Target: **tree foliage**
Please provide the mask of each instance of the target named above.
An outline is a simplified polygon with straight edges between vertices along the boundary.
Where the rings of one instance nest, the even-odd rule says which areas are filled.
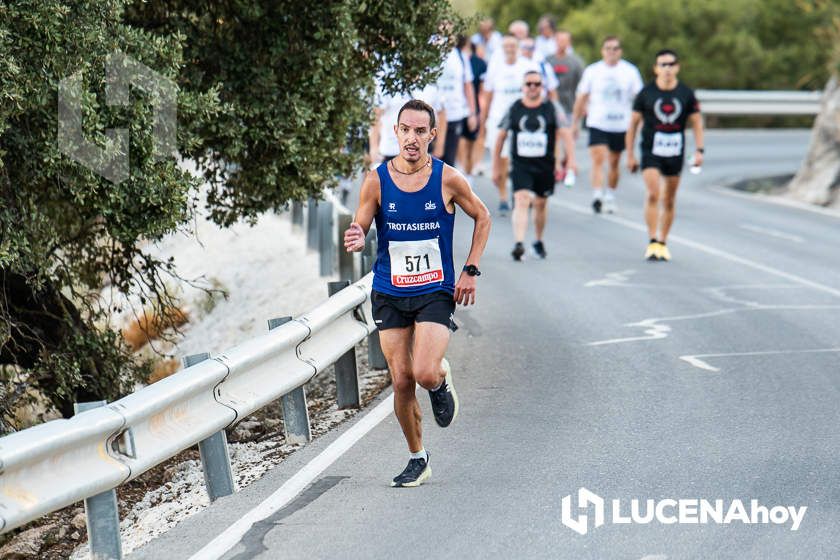
[[[361,147],[348,141],[348,132],[368,124],[374,74],[383,66],[389,69],[384,79],[391,89],[431,80],[452,38],[431,42],[432,35],[461,24],[444,0],[430,0],[418,4],[401,1],[303,0],[213,2],[117,0],[18,0],[0,3],[0,313],[0,382],[0,414],[9,412],[19,397],[34,389],[46,393],[63,413],[71,413],[73,399],[116,398],[132,386],[132,374],[142,370],[108,326],[109,307],[100,296],[103,285],[134,295],[162,321],[173,315],[165,310],[174,303],[166,282],[178,273],[173,263],[156,260],[143,247],[182,226],[191,218],[198,181],[178,167],[174,158],[158,162],[152,148],[153,109],[147,96],[133,89],[128,106],[108,106],[104,93],[106,56],[117,49],[178,83],[178,151],[198,161],[212,185],[207,198],[213,217],[224,226],[285,205],[288,200],[314,196],[361,159]],[[85,85],[81,105],[85,135],[102,145],[106,128],[130,128],[130,178],[115,185],[62,154],[56,141],[58,81],[80,71]]]
[[[0,4],[0,281],[0,359],[6,377],[14,379],[13,390],[3,395],[4,413],[29,388],[46,390],[65,414],[70,412],[73,397],[115,397],[131,386],[131,376],[124,374],[135,366],[117,343],[117,336],[100,326],[107,311],[98,295],[105,281],[122,290],[156,295],[167,267],[140,251],[140,239],[156,239],[171,231],[188,216],[188,194],[195,182],[172,161],[155,161],[151,149],[152,107],[136,94],[127,107],[108,107],[103,101],[105,56],[118,48],[163,74],[175,77],[181,64],[180,47],[174,37],[158,37],[123,24],[120,1],[63,2],[55,0],[39,0]],[[131,178],[115,185],[61,154],[57,140],[57,87],[60,80],[81,70],[86,90],[80,100],[84,129],[88,138],[101,140],[104,128],[129,125],[131,137]],[[183,91],[180,97],[180,113],[191,116],[212,113],[216,106],[212,97]],[[196,143],[186,127],[178,140],[185,146]]]
[[[434,77],[427,69],[436,67],[451,44],[449,40],[433,44],[429,39],[438,32],[443,20],[459,21],[445,0],[429,0],[419,3],[383,0],[313,2],[306,0],[207,3],[191,0],[168,2],[137,2],[130,8],[130,21],[155,33],[185,35],[185,59],[190,62],[180,76],[181,86],[200,90],[219,85],[224,114],[201,128],[202,143],[190,154],[205,166],[213,186],[208,198],[215,220],[224,225],[243,217],[252,219],[264,211],[283,207],[290,198],[300,199],[317,194],[339,174],[348,173],[357,160],[358,151],[340,149],[348,143],[348,131],[368,125],[374,75],[384,67],[388,69],[384,79],[390,88],[401,87],[402,83],[425,82]]]
[[[663,48],[676,49],[682,60],[681,78],[694,87],[718,89],[821,89],[827,78],[826,65],[830,51],[837,48],[821,30],[830,18],[835,0],[705,0],[701,2],[663,2],[659,0],[585,0],[557,4],[546,0],[531,0],[515,3],[498,0],[483,0],[479,5],[497,20],[498,27],[503,30],[512,19],[524,19],[533,25],[542,13],[554,13],[561,18],[560,25],[572,31],[575,51],[589,62],[599,59],[602,39],[608,35],[618,35],[622,40],[625,58],[637,64],[646,76],[652,79],[653,54]]]
[[[594,0],[588,7],[571,12],[562,24],[574,32],[576,51],[590,61],[600,59],[600,45],[604,36],[611,34],[621,36],[625,57],[636,63],[647,77],[652,77],[653,54],[664,47],[678,51],[682,62],[681,78],[694,87],[717,89],[820,89],[826,81],[827,43],[814,33],[826,19],[826,7],[818,2],[782,0],[711,0],[689,3],[665,3],[652,0]]]

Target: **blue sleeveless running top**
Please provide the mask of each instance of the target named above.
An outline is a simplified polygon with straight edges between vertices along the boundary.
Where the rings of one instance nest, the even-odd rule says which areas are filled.
[[[455,280],[452,249],[454,216],[447,211],[442,195],[443,162],[432,157],[432,172],[426,185],[417,192],[404,192],[393,182],[386,162],[377,168],[381,191],[381,206],[375,217],[378,243],[377,257],[373,267],[374,274],[373,289],[381,293],[400,297],[415,296],[441,291],[454,293]]]

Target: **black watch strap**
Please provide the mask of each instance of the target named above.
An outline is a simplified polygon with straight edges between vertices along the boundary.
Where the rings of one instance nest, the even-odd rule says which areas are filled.
[[[467,272],[468,275],[473,276],[479,276],[482,274],[481,273],[477,266],[473,265],[465,265],[463,269],[463,271]]]

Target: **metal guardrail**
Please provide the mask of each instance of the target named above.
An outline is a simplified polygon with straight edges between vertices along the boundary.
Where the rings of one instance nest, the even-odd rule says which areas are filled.
[[[236,421],[305,384],[375,330],[370,311],[369,294],[373,275],[368,276],[345,288],[311,311],[259,337],[247,341],[209,360],[203,361],[108,405],[82,412],[72,418],[55,420],[0,438],[0,521],[3,533],[51,512],[112,488],[135,478],[154,466],[231,425]]]
[[[695,92],[703,113],[709,115],[816,115],[820,109],[822,91],[760,91],[738,90],[706,90],[700,89]]]
[[[302,442],[311,438],[303,385],[335,363],[340,408],[359,406],[358,381],[353,348],[367,336],[378,339],[370,310],[371,273],[356,282],[329,283],[330,298],[301,317],[269,320],[269,332],[229,349],[209,360],[204,356],[187,357],[184,370],[110,404],[94,403],[79,408],[79,413],[72,418],[55,420],[0,438],[0,532],[6,532],[83,499],[87,509],[93,498],[113,493],[113,489],[188,448],[200,443],[216,455],[212,466],[201,452],[210,498],[231,493],[222,486],[215,489],[208,475],[219,468],[219,456],[229,469],[224,430],[260,408],[281,398],[288,439]],[[366,258],[355,258],[338,250],[337,238],[351,219],[346,209],[335,199],[320,202],[311,225],[318,234],[320,248],[330,254],[328,260],[321,255],[321,275],[333,275],[337,262],[342,279],[357,279],[359,270],[369,271],[371,246],[366,247]],[[120,558],[118,535],[111,535],[110,543],[97,557]],[[292,210],[292,223],[301,226],[302,207]],[[93,544],[94,514],[87,510],[90,537]],[[116,513],[113,504],[111,510],[98,513],[100,518]]]

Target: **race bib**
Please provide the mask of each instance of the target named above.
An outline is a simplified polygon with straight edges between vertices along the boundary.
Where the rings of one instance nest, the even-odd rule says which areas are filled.
[[[391,282],[394,287],[410,287],[442,282],[444,278],[440,248],[438,238],[415,241],[389,241],[389,252],[391,267]]]
[[[653,140],[652,154],[661,157],[678,157],[682,154],[683,144],[682,134],[678,133],[673,133],[655,132]]]
[[[523,131],[517,133],[517,154],[521,157],[532,158],[545,157],[547,152],[548,140],[547,132],[529,132]]]

